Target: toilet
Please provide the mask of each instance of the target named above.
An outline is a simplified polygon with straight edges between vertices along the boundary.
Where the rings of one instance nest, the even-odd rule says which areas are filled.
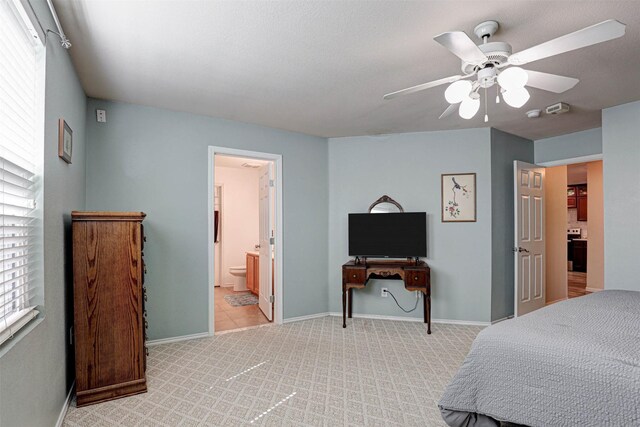
[[[229,268],[229,272],[233,277],[233,281],[234,285],[233,288],[235,292],[242,291],[247,291],[246,282],[246,266],[236,266]]]

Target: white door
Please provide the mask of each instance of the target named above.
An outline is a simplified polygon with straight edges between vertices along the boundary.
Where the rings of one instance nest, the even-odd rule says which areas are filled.
[[[519,161],[514,161],[515,201],[514,205],[515,217],[515,293],[514,316],[519,316],[543,307],[545,303],[545,230],[544,180],[545,168]]]
[[[273,235],[271,206],[273,183],[272,163],[269,163],[261,168],[259,187],[259,243],[260,247],[259,252],[259,306],[261,310],[270,321],[273,321],[273,313],[272,256],[273,252],[272,248],[271,239]]]

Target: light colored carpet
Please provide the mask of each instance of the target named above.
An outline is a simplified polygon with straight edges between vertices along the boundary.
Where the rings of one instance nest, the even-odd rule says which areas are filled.
[[[341,317],[326,317],[276,326],[265,327],[208,338],[151,347],[148,362],[148,393],[81,408],[71,405],[64,421],[64,426],[227,426],[250,425],[287,426],[443,426],[437,403],[446,385],[463,361],[481,327],[438,324],[432,326],[432,335],[427,335],[424,323],[360,319],[351,319],[346,330],[341,327]]]

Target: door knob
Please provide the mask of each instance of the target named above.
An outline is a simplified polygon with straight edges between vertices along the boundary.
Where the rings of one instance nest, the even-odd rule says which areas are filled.
[[[528,253],[530,252],[526,249],[521,247],[518,247],[517,250],[517,252],[520,252],[518,253],[523,252]],[[515,252],[515,249],[514,250]]]

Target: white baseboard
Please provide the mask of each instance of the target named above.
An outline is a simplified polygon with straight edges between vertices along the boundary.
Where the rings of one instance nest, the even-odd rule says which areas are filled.
[[[354,313],[352,317],[357,318],[374,319],[383,320],[404,321],[409,322],[422,322],[424,321],[422,317],[414,317],[392,316],[369,314],[360,314]],[[478,326],[489,326],[490,322],[469,321],[465,320],[445,319],[431,319],[432,323],[447,324],[463,325]],[[329,315],[342,317],[342,312],[330,312]]]
[[[207,332],[195,334],[146,341],[146,345],[150,347],[152,346],[177,342],[195,339],[205,338],[210,336]],[[390,316],[370,314],[360,314],[354,313],[353,318],[360,318],[386,320],[413,322],[423,322],[423,318],[413,317]],[[308,320],[330,316],[342,316],[341,312],[323,312],[314,314],[289,318],[284,319],[283,323],[289,323]],[[482,322],[462,320],[444,319],[432,319],[432,323],[449,324],[477,326],[489,326],[491,322]],[[237,330],[232,331],[237,333]]]
[[[266,327],[271,327],[275,325],[275,323],[271,322],[273,323],[269,323],[252,326],[247,327],[243,327],[235,329],[228,330],[216,332],[215,333],[216,336],[221,335],[249,330]]]
[[[503,321],[511,319],[515,316],[511,315],[496,320],[491,322],[491,325],[502,322]]]
[[[603,290],[604,289],[598,288],[596,288],[586,287],[586,290],[593,293],[594,292],[599,292]]]
[[[152,346],[171,343],[189,340],[205,338],[210,336],[208,332],[203,332],[205,333],[200,333],[188,335],[173,337],[166,338],[146,341],[146,346]]]
[[[71,402],[75,385],[75,381],[74,381],[71,386],[60,413],[56,423],[54,427],[62,427],[63,423],[65,417]]]
[[[466,320],[448,319],[432,319],[432,323],[441,324],[465,325],[470,326],[479,326],[486,327],[491,325],[491,322],[471,321]],[[418,319],[421,321],[423,319]]]
[[[319,313],[308,315],[289,318],[283,320],[283,323],[288,323],[307,320],[329,316],[331,314],[328,312],[322,312],[324,313]]]

